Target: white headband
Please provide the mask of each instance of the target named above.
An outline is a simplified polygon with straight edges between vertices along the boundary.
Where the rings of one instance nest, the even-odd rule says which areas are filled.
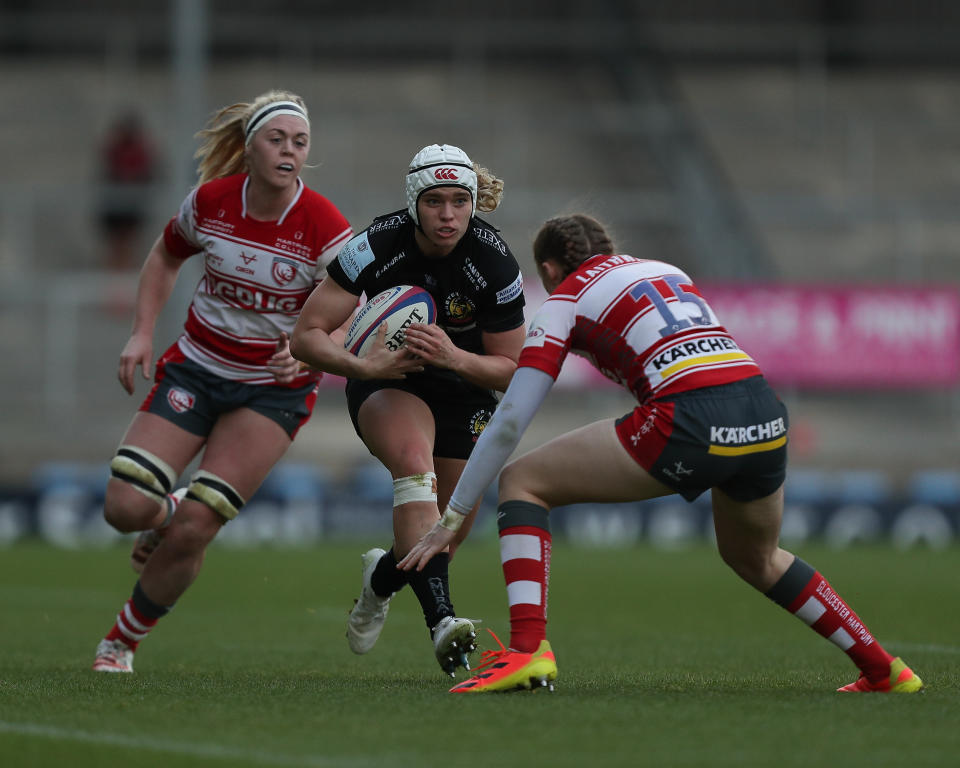
[[[305,109],[294,101],[270,102],[255,112],[248,122],[245,131],[246,138],[244,143],[249,144],[256,132],[269,120],[278,115],[292,115],[304,119],[309,129],[309,120]]]

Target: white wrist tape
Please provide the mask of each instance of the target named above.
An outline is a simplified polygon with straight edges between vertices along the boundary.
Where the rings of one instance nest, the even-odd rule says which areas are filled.
[[[440,526],[454,532],[458,531],[466,518],[466,515],[462,514],[447,506],[439,522]]]

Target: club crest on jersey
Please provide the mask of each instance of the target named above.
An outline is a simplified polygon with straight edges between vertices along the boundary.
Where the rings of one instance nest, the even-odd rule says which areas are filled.
[[[174,387],[169,390],[167,394],[167,401],[171,408],[177,413],[184,413],[190,410],[194,405],[196,399],[194,395],[178,388]]]
[[[546,340],[546,330],[540,325],[531,327],[526,336],[525,346],[534,347],[543,347]]]
[[[450,321],[457,324],[468,322],[472,319],[475,307],[471,301],[458,292],[453,292],[447,296],[444,303],[445,311]]]
[[[293,281],[297,274],[297,264],[291,260],[281,257],[274,257],[272,264],[271,273],[274,280],[278,285],[283,286],[287,285]]]

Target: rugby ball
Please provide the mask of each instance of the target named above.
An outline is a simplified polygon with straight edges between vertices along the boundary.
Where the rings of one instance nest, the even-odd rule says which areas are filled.
[[[388,348],[395,351],[400,349],[404,340],[404,329],[412,323],[430,324],[436,320],[436,305],[430,294],[422,288],[408,285],[400,285],[375,295],[360,309],[349,326],[344,343],[346,349],[359,357],[364,357],[376,342],[378,327],[384,322],[387,328],[385,343]]]

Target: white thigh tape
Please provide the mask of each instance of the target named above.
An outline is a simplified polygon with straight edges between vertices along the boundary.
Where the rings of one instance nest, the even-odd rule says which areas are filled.
[[[141,448],[131,445],[121,445],[110,463],[111,475],[132,485],[143,494],[160,501],[169,493],[176,479],[176,475],[172,467],[155,455]]]
[[[233,487],[217,476],[204,470],[198,470],[193,476],[187,491],[186,498],[201,502],[228,520],[235,519],[245,502]]]

